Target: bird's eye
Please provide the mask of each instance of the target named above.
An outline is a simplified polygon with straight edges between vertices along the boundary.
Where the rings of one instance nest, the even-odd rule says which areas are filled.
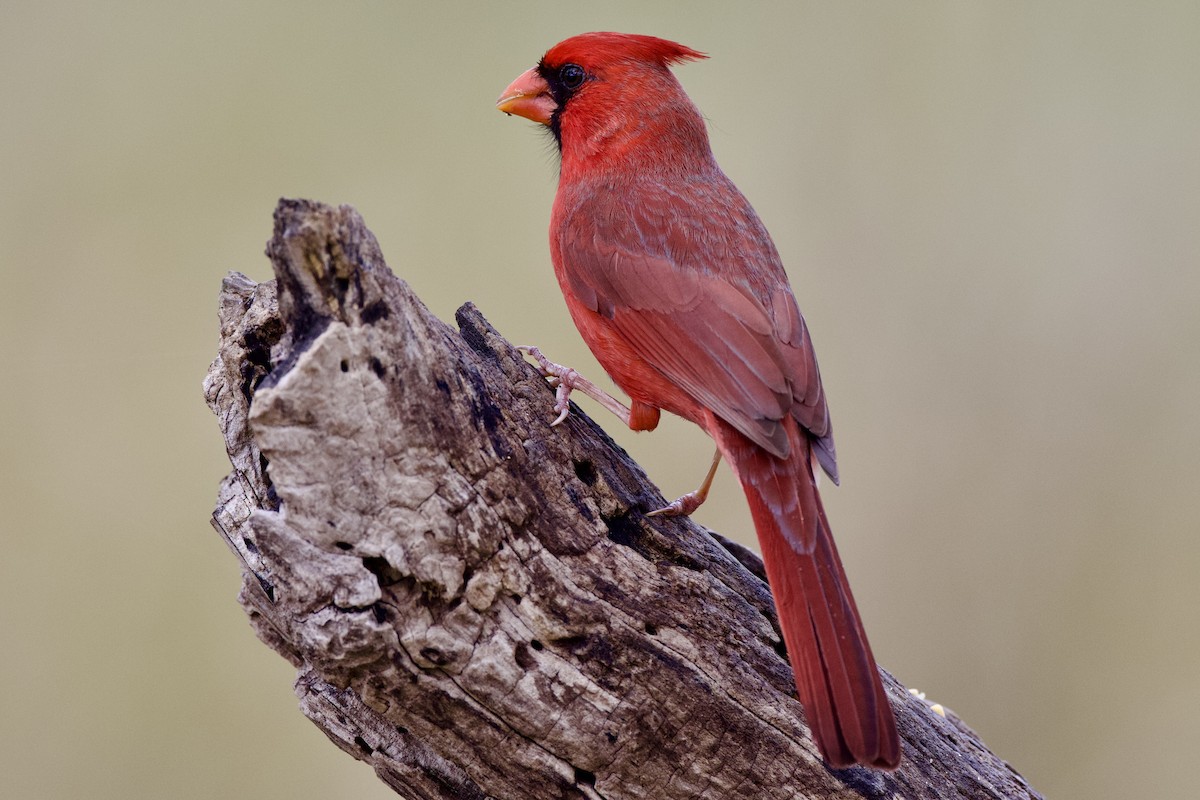
[[[581,66],[574,64],[567,64],[559,69],[559,78],[565,88],[572,91],[579,88],[583,83],[587,75]]]

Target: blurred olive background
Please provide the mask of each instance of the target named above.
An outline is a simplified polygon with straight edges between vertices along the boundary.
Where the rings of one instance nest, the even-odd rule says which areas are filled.
[[[10,798],[391,798],[367,767],[338,752],[295,708],[291,667],[256,641],[235,600],[239,565],[207,523],[218,481],[229,466],[199,384],[216,348],[216,292],[228,269],[270,278],[263,248],[280,195],[356,205],[378,236],[390,264],[444,320],[470,299],[513,341],[543,344],[556,360],[599,374],[571,327],[549,268],[545,231],[556,178],[552,147],[535,125],[494,111],[497,93],[558,39],[595,28],[654,33],[708,51],[711,60],[679,68],[681,81],[709,118],[716,155],[772,229],[816,341],[837,431],[844,486],[825,492],[835,530],[880,663],[957,712],[1040,790],[1055,798],[1187,797],[1197,737],[1200,581],[1200,357],[1200,6],[1193,3],[991,3],[345,3],[7,2],[0,6],[0,440],[3,555],[0,559],[0,782]],[[704,435],[675,420],[637,437],[597,414],[672,497],[695,486],[711,453]],[[700,521],[749,543],[753,537],[740,492],[725,472]]]

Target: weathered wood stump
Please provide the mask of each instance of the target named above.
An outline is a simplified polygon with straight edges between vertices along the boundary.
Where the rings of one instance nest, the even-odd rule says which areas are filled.
[[[562,426],[549,428],[552,391],[471,304],[458,310],[458,332],[434,318],[384,261],[375,239],[352,208],[281,200],[268,252],[278,278],[262,285],[234,273],[224,281],[220,303],[221,347],[204,383],[207,400],[220,420],[233,470],[221,486],[213,523],[243,562],[242,602],[259,637],[299,669],[296,687],[303,712],[346,752],[371,764],[386,783],[408,798],[774,798],[891,797],[1037,798],[1037,794],[952,714],[944,718],[884,673],[903,739],[905,761],[896,773],[826,769],[807,734],[760,562],[753,553],[685,519],[646,518],[645,511],[665,503],[636,464],[577,408]]]

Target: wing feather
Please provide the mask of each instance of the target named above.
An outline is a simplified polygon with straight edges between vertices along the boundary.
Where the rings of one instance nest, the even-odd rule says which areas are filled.
[[[784,458],[790,450],[782,419],[791,414],[811,436],[822,465],[836,481],[837,473],[827,407],[808,332],[770,238],[742,194],[720,173],[718,181],[673,193],[650,181],[631,188],[634,199],[618,205],[609,191],[588,192],[561,215],[555,242],[561,277],[578,301],[610,321],[613,328],[651,365],[696,400],[772,454]]]

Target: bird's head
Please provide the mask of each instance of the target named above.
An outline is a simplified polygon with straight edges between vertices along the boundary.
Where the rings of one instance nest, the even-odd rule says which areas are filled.
[[[646,35],[597,32],[578,35],[565,40],[548,50],[536,66],[519,75],[504,91],[497,102],[497,108],[505,113],[521,116],[547,126],[553,134],[565,161],[574,156],[591,156],[606,150],[612,155],[624,155],[642,134],[700,140],[683,142],[690,148],[701,142],[707,152],[707,139],[702,118],[669,70],[672,64],[705,58],[703,53],[674,42]]]

